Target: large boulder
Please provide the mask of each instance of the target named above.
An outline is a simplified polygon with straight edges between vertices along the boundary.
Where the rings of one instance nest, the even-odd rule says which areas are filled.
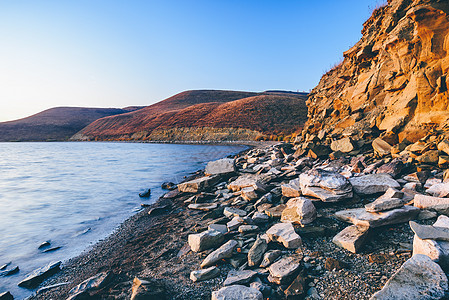
[[[258,290],[254,288],[248,287],[241,285],[234,285],[230,286],[224,287],[217,291],[213,291],[211,300],[243,300],[241,299],[250,300],[263,300],[263,294]]]
[[[318,198],[325,202],[336,202],[353,196],[352,187],[349,181],[345,177],[338,173],[321,169],[314,169],[300,175],[300,185],[303,196],[304,195]]]
[[[390,188],[400,189],[401,187],[399,183],[394,179],[393,179],[391,175],[384,173],[380,173],[378,174],[373,174],[350,178],[349,180],[355,192],[360,195],[370,195],[380,193],[384,193]]]
[[[306,198],[302,197],[297,197],[299,198],[294,198],[290,199],[287,203],[287,207],[283,211],[281,217],[281,222],[290,222],[298,224],[303,225],[311,223],[316,219],[317,213],[315,207],[312,202],[312,201]]]
[[[428,256],[419,254],[417,254],[405,262],[397,272],[390,278],[382,289],[370,298],[372,300],[391,300],[414,299],[418,300],[441,299],[445,294],[445,292],[448,288],[448,280],[445,274],[439,265],[431,260]]]
[[[205,174],[208,175],[222,175],[229,174],[235,172],[235,164],[234,159],[227,158],[223,158],[215,161],[208,162],[205,169]]]

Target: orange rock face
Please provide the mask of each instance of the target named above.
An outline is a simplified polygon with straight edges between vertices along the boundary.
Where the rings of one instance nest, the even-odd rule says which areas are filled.
[[[433,129],[445,129],[449,124],[449,96],[447,88],[449,84],[449,2],[445,0],[391,0],[387,5],[374,11],[372,16],[365,23],[362,32],[363,36],[361,40],[344,54],[344,61],[324,75],[319,84],[310,94],[307,104],[309,108],[309,120],[306,125],[304,134],[317,135],[320,130],[325,129],[327,136],[352,135],[361,137],[381,132],[388,134],[398,134],[401,141],[404,137],[414,142]]]

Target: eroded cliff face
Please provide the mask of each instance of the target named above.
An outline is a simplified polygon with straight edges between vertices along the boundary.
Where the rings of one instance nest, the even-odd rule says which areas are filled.
[[[444,130],[449,128],[449,99],[448,95],[449,75],[449,0],[390,0],[389,4],[374,11],[372,17],[365,22],[362,32],[363,36],[361,40],[344,54],[344,61],[324,75],[319,84],[311,93],[307,102],[309,109],[309,119],[303,132],[303,138],[318,137],[322,140],[350,136],[368,139],[379,135],[393,137],[400,141],[406,138],[411,141],[415,141],[424,136],[431,130]]]

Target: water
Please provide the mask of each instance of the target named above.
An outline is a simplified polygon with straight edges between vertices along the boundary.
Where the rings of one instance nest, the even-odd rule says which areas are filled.
[[[153,203],[163,192],[159,186],[165,181],[172,181],[176,183],[182,180],[183,176],[204,167],[207,161],[218,159],[245,149],[245,146],[233,146],[124,143],[0,143],[0,265],[11,261],[10,267],[18,265],[21,271],[14,275],[0,278],[0,293],[8,290],[19,300],[31,294],[28,290],[17,287],[17,283],[24,278],[27,273],[52,261],[66,260],[77,255],[94,243],[110,234],[120,223],[130,216],[139,208],[141,203]],[[54,252],[44,253],[37,248],[43,241],[51,240],[51,247],[61,246],[62,248]],[[152,197],[148,200],[139,199],[138,193],[148,188],[152,188]]]

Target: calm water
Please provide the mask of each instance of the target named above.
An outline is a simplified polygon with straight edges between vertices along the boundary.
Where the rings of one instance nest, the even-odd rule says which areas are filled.
[[[97,241],[107,236],[123,221],[137,210],[142,202],[149,203],[154,202],[163,192],[159,185],[164,181],[180,182],[185,175],[204,167],[205,162],[244,150],[244,146],[181,145],[165,144],[116,143],[0,143],[0,264],[12,262],[8,268],[18,265],[21,271],[17,274],[7,277],[0,277],[0,293],[9,290],[19,300],[31,294],[28,290],[17,287],[17,283],[29,272],[52,261],[65,260],[78,254]],[[44,253],[37,247],[46,240],[51,240],[52,247],[61,246],[62,248],[54,252]],[[147,188],[152,188],[152,197],[148,200],[141,200],[137,194]]]

